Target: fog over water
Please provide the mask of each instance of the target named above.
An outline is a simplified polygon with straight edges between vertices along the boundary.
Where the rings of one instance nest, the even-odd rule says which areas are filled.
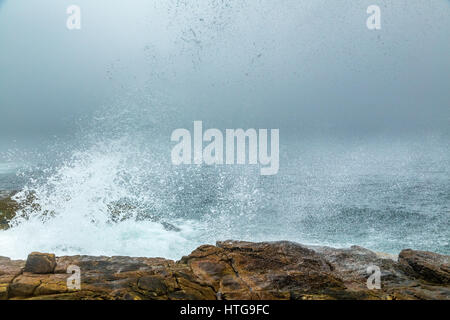
[[[428,1],[376,1],[382,9],[382,30],[373,33],[366,28],[366,8],[372,1],[240,1],[235,0],[177,1],[157,1],[133,0],[125,2],[116,0],[76,1],[82,10],[82,30],[69,32],[65,27],[66,17],[65,11],[72,1],[42,0],[36,5],[24,0],[4,1],[0,15],[1,79],[2,136],[12,135],[59,134],[72,132],[75,120],[136,90],[141,90],[142,94],[168,95],[177,111],[173,116],[176,120],[211,119],[212,125],[249,125],[299,129],[310,126],[312,131],[341,130],[354,134],[388,129],[396,131],[439,128],[448,130],[450,96],[447,92],[450,74],[449,52],[450,46],[450,2],[445,0]]]
[[[285,240],[339,246],[358,245],[395,253],[406,247],[449,253],[450,187],[450,0],[379,0],[383,29],[374,32],[366,29],[367,7],[375,1],[327,0],[209,0],[197,1],[95,0],[42,0],[36,3],[24,0],[0,0],[0,189],[22,190],[17,199],[24,199],[31,193],[37,196],[38,208],[24,208],[8,231],[0,231],[0,256],[22,257],[33,250],[72,254],[113,254],[178,257],[199,245],[229,238],[249,240]],[[181,126],[192,130],[194,120],[202,120],[206,128],[280,128],[280,172],[277,176],[261,177],[256,166],[172,167],[170,133]],[[82,29],[70,31],[66,28],[66,8],[74,3],[81,7]]]

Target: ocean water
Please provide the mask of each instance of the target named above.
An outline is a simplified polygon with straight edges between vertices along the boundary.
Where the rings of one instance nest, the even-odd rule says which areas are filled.
[[[124,135],[104,137],[97,132],[89,142],[44,165],[35,165],[20,169],[3,169],[0,181],[3,189],[14,189],[20,182],[22,191],[15,197],[19,201],[26,201],[32,194],[34,201],[19,212],[10,230],[0,232],[0,255],[23,259],[31,251],[54,252],[59,255],[75,254],[106,255],[157,256],[178,259],[202,244],[229,239],[256,241],[289,240],[302,243],[340,247],[359,245],[378,251],[397,253],[406,247],[449,254],[450,194],[450,150],[446,140],[435,136],[397,139],[342,139],[336,138],[302,139],[295,135],[281,139],[279,174],[274,176],[260,176],[258,166],[172,166],[170,159],[170,143],[168,137],[150,139],[153,133],[138,130]]]
[[[54,0],[41,0],[36,7],[23,0],[0,0],[0,177],[0,190],[18,190],[15,199],[23,205],[8,230],[0,231],[0,257],[25,258],[32,250],[60,254],[155,256],[177,259],[201,245],[227,239],[255,241],[291,240],[299,243],[343,247],[355,245],[395,254],[406,247],[450,254],[450,118],[449,1],[379,0],[383,26],[381,30],[368,30],[366,25],[368,1],[295,0],[275,1],[266,0],[144,1],[77,0],[82,12],[82,30],[67,30],[67,2]],[[223,129],[252,128],[280,129],[280,172],[274,176],[261,176],[259,166],[172,166],[170,134],[177,128],[192,128],[194,120],[201,120],[206,127]]]

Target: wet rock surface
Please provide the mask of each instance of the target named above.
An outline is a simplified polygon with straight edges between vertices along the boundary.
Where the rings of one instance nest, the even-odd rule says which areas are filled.
[[[16,214],[16,212],[19,208],[19,207],[18,203],[14,200],[13,201],[13,197],[16,193],[17,192],[1,191],[0,192],[0,230],[4,230],[9,228],[9,224]]]
[[[201,246],[177,262],[161,258],[70,256],[55,258],[56,264],[50,273],[35,273],[42,270],[27,267],[36,266],[35,259],[50,269],[52,265],[52,255],[33,253],[24,261],[0,257],[0,299],[118,299],[135,300],[150,299],[177,300],[194,299],[207,300],[222,299],[227,300],[242,299],[450,299],[450,289],[448,274],[448,256],[427,252],[403,250],[397,261],[392,256],[378,253],[356,246],[346,249],[336,249],[328,247],[309,247],[290,242],[255,243],[232,241],[226,241],[211,245]],[[381,272],[381,289],[367,289],[368,266],[378,266]],[[74,287],[70,285],[77,274],[72,274],[73,266],[79,268],[80,287]]]
[[[436,283],[441,283],[450,285],[450,257],[441,255],[435,253],[422,251],[416,251],[408,249],[402,251],[399,255],[399,262],[405,271],[412,276]]]
[[[24,272],[28,272],[38,274],[44,274],[53,273],[56,266],[56,259],[54,254],[42,253],[36,252],[32,252],[28,257],[25,265]]]

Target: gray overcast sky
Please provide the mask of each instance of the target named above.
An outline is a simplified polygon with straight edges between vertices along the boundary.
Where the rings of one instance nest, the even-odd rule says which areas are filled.
[[[161,105],[151,106],[163,114],[170,108],[174,122],[205,120],[211,125],[291,128],[310,127],[316,130],[332,128],[359,132],[388,129],[415,130],[422,128],[447,130],[450,122],[450,1],[446,0],[291,0],[194,0],[190,1],[102,0],[0,0],[0,136],[12,137],[70,133],[79,117],[88,118],[98,108],[115,104],[140,104],[145,108],[145,95],[158,96]],[[77,3],[82,9],[82,30],[69,32],[66,28],[66,7]],[[376,3],[382,8],[382,31],[369,31],[366,27],[366,7]]]

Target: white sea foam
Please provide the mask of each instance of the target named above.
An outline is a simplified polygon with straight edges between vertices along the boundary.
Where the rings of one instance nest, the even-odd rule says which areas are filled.
[[[200,167],[186,169],[173,167],[168,159],[153,157],[151,147],[147,149],[135,139],[121,138],[97,142],[85,149],[74,152],[72,156],[56,167],[43,170],[45,176],[40,179],[30,181],[24,189],[15,196],[16,201],[28,204],[19,211],[11,223],[12,228],[0,233],[0,255],[23,259],[30,251],[43,251],[54,252],[58,255],[82,254],[99,255],[161,256],[169,258],[179,258],[201,244],[215,241],[219,233],[225,234],[233,226],[226,224],[229,214],[242,213],[251,214],[252,202],[257,195],[254,188],[244,176],[235,180],[237,173],[215,170],[209,175]],[[214,230],[221,220],[221,232]]]
[[[82,254],[110,256],[121,255],[156,257],[163,257],[175,259],[185,255],[199,245],[195,238],[195,227],[186,222],[182,223],[180,231],[168,231],[160,224],[147,221],[142,221],[138,223],[134,221],[127,221],[117,224],[99,226],[88,222],[67,220],[60,216],[44,224],[36,220],[27,222],[9,230],[0,233],[0,251],[1,255],[17,259],[26,257],[32,251],[53,252],[60,256],[65,255],[75,255]]]
[[[101,255],[158,256],[177,259],[190,252],[199,245],[219,240],[234,239],[256,241],[289,240],[307,244],[346,246],[356,244],[380,251],[395,253],[407,247],[448,253],[448,160],[448,150],[440,145],[422,147],[404,142],[395,145],[379,143],[353,146],[347,143],[324,149],[290,143],[289,159],[278,176],[261,178],[257,168],[228,166],[216,167],[193,166],[179,167],[170,165],[170,143],[164,151],[157,148],[158,142],[149,143],[134,137],[99,139],[86,148],[80,148],[57,166],[44,170],[45,176],[31,182],[15,197],[22,202],[35,200],[18,213],[9,230],[0,231],[0,255],[23,259],[32,251],[47,251],[62,255],[82,254]]]

